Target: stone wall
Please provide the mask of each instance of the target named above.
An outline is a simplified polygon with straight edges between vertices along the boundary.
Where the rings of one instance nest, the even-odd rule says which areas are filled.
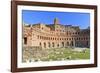
[[[32,25],[30,26],[24,26],[23,29],[24,27],[23,41],[23,45],[26,46],[37,46],[43,48],[41,49],[50,48],[60,48],[65,47],[63,48],[70,47],[89,47],[90,45],[90,31],[87,27],[87,29],[81,29],[77,26],[66,25],[66,26],[59,24],[58,23],[58,19],[55,25],[55,23],[53,24],[48,25],[48,26],[45,24],[40,24],[42,23]]]

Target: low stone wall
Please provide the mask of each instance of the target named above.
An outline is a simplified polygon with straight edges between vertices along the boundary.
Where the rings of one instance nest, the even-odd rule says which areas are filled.
[[[27,62],[25,61],[30,60],[31,61],[32,59],[36,60],[34,59],[39,59],[39,58],[44,57],[49,54],[40,47],[34,46],[36,47],[23,47],[23,54],[22,52],[23,56],[23,62]]]

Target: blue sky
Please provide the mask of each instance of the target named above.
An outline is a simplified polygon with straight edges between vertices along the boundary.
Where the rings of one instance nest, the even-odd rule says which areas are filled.
[[[83,29],[88,27],[89,25],[90,27],[90,14],[89,13],[85,13],[73,12],[59,12],[45,11],[41,11],[27,10],[23,10],[22,13],[22,19],[24,23],[29,24],[41,23],[48,24],[53,24],[54,18],[58,18],[59,19],[59,23],[63,25],[69,25],[78,26]]]

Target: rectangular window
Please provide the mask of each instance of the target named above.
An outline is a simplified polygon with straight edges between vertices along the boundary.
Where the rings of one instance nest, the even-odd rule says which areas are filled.
[[[27,37],[24,37],[24,44],[27,44]]]

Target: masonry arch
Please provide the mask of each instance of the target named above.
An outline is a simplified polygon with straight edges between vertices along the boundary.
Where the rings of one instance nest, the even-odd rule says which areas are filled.
[[[52,47],[55,47],[55,45],[53,41],[52,43]]]
[[[62,42],[62,47],[64,47],[64,42]]]
[[[69,42],[67,42],[67,46],[69,46]]]
[[[44,41],[44,48],[46,48],[46,43]]]
[[[51,45],[50,42],[48,42],[48,46],[50,49]]]

